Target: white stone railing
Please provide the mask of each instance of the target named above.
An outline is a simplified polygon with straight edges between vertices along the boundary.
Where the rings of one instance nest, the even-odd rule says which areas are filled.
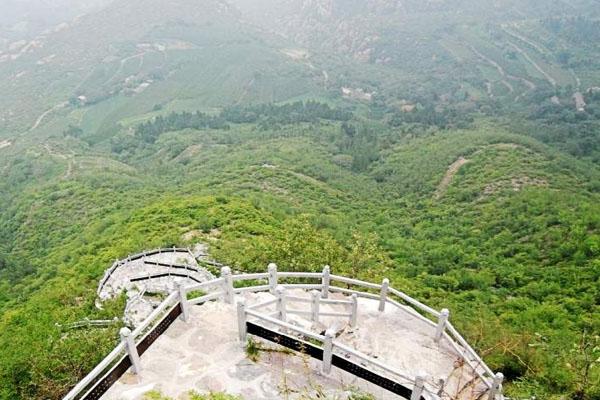
[[[255,310],[246,308],[244,302],[238,302],[238,318],[239,338],[241,343],[245,344],[247,340],[246,325],[246,321],[249,316],[295,333],[318,342],[323,349],[322,370],[323,374],[329,374],[331,371],[333,355],[336,349],[343,353],[348,358],[359,361],[363,366],[367,364],[371,367],[375,367],[396,378],[400,378],[405,384],[412,386],[411,400],[419,400],[425,390],[431,400],[438,400],[439,396],[430,390],[426,389],[424,384],[425,376],[418,376],[413,379],[407,375],[377,360],[334,340],[335,334],[334,330],[328,329],[324,335],[318,334],[289,323],[285,322],[285,315],[278,311],[278,318],[262,314]],[[275,301],[280,302],[279,298]]]
[[[110,278],[116,269],[132,261],[145,257],[158,254],[167,253],[172,253],[176,252],[187,253],[194,258],[194,257],[189,248],[181,248],[174,247],[170,248],[159,248],[152,250],[132,255],[128,255],[128,257],[124,259],[120,260],[115,260],[109,269],[105,271],[103,278],[100,281],[97,291],[97,295],[100,295],[105,284]]]
[[[121,341],[111,353],[102,361],[65,396],[64,400],[86,398],[86,394],[92,391],[94,383],[110,373],[109,368],[127,353],[135,372],[142,371],[136,344],[142,343],[152,328],[159,325],[168,313],[176,307],[180,306],[182,320],[188,321],[190,306],[220,299],[233,305],[235,295],[244,292],[270,292],[275,295],[276,299],[244,309],[245,316],[251,316],[294,331],[324,343],[325,352],[332,352],[334,347],[358,359],[371,364],[393,375],[413,383],[414,392],[420,395],[423,390],[423,377],[410,378],[401,372],[344,345],[336,342],[330,345],[327,335],[318,335],[283,321],[282,313],[295,313],[285,307],[286,297],[291,301],[299,301],[299,298],[285,295],[285,289],[302,289],[312,291],[310,318],[317,321],[320,316],[348,317],[350,325],[356,323],[357,306],[356,298],[365,298],[379,301],[379,311],[383,312],[388,304],[409,313],[432,327],[434,338],[438,343],[443,336],[474,371],[489,389],[488,400],[502,399],[502,385],[503,375],[492,371],[454,327],[449,320],[449,313],[447,309],[437,311],[402,292],[389,286],[389,280],[385,279],[378,284],[331,274],[328,265],[320,272],[278,272],[276,264],[270,264],[266,273],[252,273],[232,274],[229,267],[222,267],[220,277],[203,283],[187,286],[180,284],[178,291],[172,293],[137,327],[132,332],[127,328],[121,329]],[[319,311],[319,304],[330,301],[328,297],[332,291],[352,296],[350,301],[332,300],[350,306],[350,312],[331,315]],[[271,316],[260,313],[255,308],[277,303],[277,315]],[[248,286],[237,286],[236,283],[246,282],[261,283]],[[318,281],[316,283],[294,283],[298,279]],[[198,291],[203,293],[195,298],[189,298],[189,294]],[[353,289],[350,287],[358,287],[367,291]],[[315,295],[315,291],[320,292],[320,296]],[[347,287],[336,285],[337,282]]]
[[[318,322],[321,317],[341,317],[349,319],[348,323],[351,327],[355,327],[357,322],[357,313],[358,309],[357,294],[352,294],[351,300],[338,300],[323,298],[321,291],[315,290],[310,291],[311,297],[293,296],[286,293],[286,287],[283,285],[278,285],[274,291],[275,299],[270,300],[248,306],[248,310],[259,310],[271,305],[276,305],[276,311],[268,316],[275,316],[279,319],[285,321],[288,314],[295,314],[307,317],[313,322]],[[321,304],[340,305],[348,307],[350,311],[344,312],[325,312],[321,311]],[[290,303],[301,303],[310,304],[310,311],[290,309],[286,306]]]
[[[63,325],[58,323],[54,323],[56,327],[66,329],[75,329],[87,327],[104,327],[116,324],[120,322],[120,318],[116,317],[111,320],[90,320],[89,318],[85,318],[79,321]]]
[[[92,385],[110,373],[112,367],[120,361],[123,357],[128,356],[133,359],[131,360],[134,367],[134,371],[139,371],[139,362],[137,367],[135,357],[136,359],[137,350],[135,353],[130,350],[131,342],[135,343],[137,338],[138,343],[142,342],[150,330],[152,326],[156,326],[169,311],[178,305],[178,292],[173,292],[167,297],[160,304],[133,332],[126,328],[121,329],[121,341],[93,370],[80,381],[76,385],[63,399],[66,400],[85,398],[93,389]]]

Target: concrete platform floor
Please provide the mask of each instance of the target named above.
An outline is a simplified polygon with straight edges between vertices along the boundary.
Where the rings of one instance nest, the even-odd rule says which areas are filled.
[[[199,392],[220,391],[242,395],[245,400],[306,399],[347,399],[351,388],[357,388],[372,395],[377,399],[396,399],[400,397],[334,367],[329,375],[320,374],[321,362],[299,354],[288,354],[279,351],[261,352],[258,362],[249,361],[238,339],[236,307],[218,301],[192,307],[190,319],[187,323],[178,319],[141,357],[142,371],[138,376],[128,372],[102,397],[106,400],[134,400],[143,398],[143,394],[151,390],[160,390],[163,394],[182,400],[191,389]],[[318,326],[297,315],[288,315],[288,322],[307,328],[319,333],[327,327],[336,326],[340,331],[336,340],[379,360],[411,377],[421,373],[429,375],[426,386],[433,391],[433,385],[441,376],[447,381],[442,398],[447,399],[476,399],[486,388],[469,367],[464,364],[445,339],[438,344],[433,340],[434,328],[406,311],[388,304],[384,313],[377,312],[378,301],[359,298],[357,328],[350,328],[345,318],[335,317],[323,318]],[[272,298],[268,293],[248,294],[243,295],[248,305]],[[341,305],[322,305],[321,311],[342,311]],[[289,309],[304,309],[310,305],[302,303],[288,303]],[[309,293],[300,290],[289,293],[295,296],[309,297]],[[347,298],[339,294],[332,294],[333,298]],[[267,342],[263,342],[265,346],[277,347]]]

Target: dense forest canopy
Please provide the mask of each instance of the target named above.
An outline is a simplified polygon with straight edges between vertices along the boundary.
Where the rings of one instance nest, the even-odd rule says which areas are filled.
[[[154,143],[160,134],[171,131],[179,131],[185,129],[193,129],[197,130],[208,129],[230,129],[229,123],[256,123],[266,127],[278,124],[291,124],[315,122],[322,119],[332,121],[349,121],[352,117],[352,112],[332,108],[327,104],[314,101],[300,102],[278,105],[268,104],[253,106],[234,106],[224,109],[217,115],[210,115],[198,111],[194,113],[186,112],[177,113],[173,112],[164,117],[159,116],[150,121],[140,124],[136,129],[136,136],[149,143]]]

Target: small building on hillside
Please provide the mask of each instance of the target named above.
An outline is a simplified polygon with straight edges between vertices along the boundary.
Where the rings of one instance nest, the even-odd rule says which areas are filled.
[[[586,103],[583,94],[580,92],[576,92],[573,96],[575,103],[576,110],[579,112],[583,112],[585,111]]]

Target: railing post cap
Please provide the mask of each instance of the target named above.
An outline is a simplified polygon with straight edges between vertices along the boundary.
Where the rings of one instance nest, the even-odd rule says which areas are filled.
[[[415,384],[418,386],[422,386],[427,378],[428,375],[425,372],[421,371],[419,372],[418,372],[415,378]]]
[[[221,273],[222,275],[226,275],[231,274],[231,268],[227,266],[225,266],[221,268]]]
[[[447,316],[445,317],[449,316],[450,312],[449,309],[445,308],[443,308],[440,313],[442,315]]]
[[[382,282],[383,284],[387,286],[387,284],[388,286],[390,282],[388,278],[384,278]]]
[[[245,307],[246,305],[246,300],[242,298],[237,301],[237,307],[240,308]]]
[[[358,297],[359,296],[355,293],[352,293],[351,298],[353,299],[357,299]]]
[[[321,292],[315,289],[311,290],[310,292],[313,298],[314,297],[320,296]]]
[[[323,269],[325,271],[329,272],[331,268],[330,267],[329,265],[325,265]]]
[[[277,293],[281,293],[285,292],[285,287],[281,285],[277,285],[275,289]]]
[[[126,327],[122,327],[119,332],[121,337],[129,337],[131,334],[132,333],[130,329]]]
[[[504,377],[503,373],[501,372],[497,372],[495,375],[495,380],[499,382],[497,383],[501,383],[503,381]]]
[[[332,328],[328,328],[325,333],[325,337],[332,338],[335,336],[335,330]]]
[[[268,265],[268,269],[270,270],[277,269],[277,265],[274,263],[269,263]]]

